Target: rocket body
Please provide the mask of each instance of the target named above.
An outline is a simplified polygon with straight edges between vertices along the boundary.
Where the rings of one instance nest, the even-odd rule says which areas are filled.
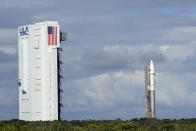
[[[145,89],[146,89],[145,93],[146,109],[146,117],[149,118],[155,118],[155,74],[153,62],[151,59],[150,65],[146,65],[145,68]]]

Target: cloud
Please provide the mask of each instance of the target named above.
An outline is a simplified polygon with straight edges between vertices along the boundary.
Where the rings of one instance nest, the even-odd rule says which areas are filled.
[[[17,76],[17,65],[16,61],[14,60],[16,62],[11,61],[4,62],[6,61],[0,63],[0,98],[0,112],[1,120],[5,120],[9,119],[18,118],[18,90],[16,82]],[[0,56],[2,56],[1,54]]]
[[[195,44],[188,44],[184,45],[172,45],[168,46],[167,44],[167,49],[163,51],[165,55],[168,60],[176,60],[183,61],[187,59],[187,57],[195,56],[195,52],[196,53],[194,49],[196,46]],[[160,47],[163,48],[163,46]]]
[[[196,62],[193,60],[196,58],[195,53],[195,43],[190,43],[185,45],[180,44],[178,45],[167,45],[169,44],[163,45],[139,45],[135,46],[129,45],[119,45],[105,46],[101,48],[94,48],[90,47],[86,49],[87,48],[75,48],[65,47],[65,52],[63,52],[64,65],[63,65],[65,73],[65,80],[76,79],[83,77],[88,77],[107,72],[114,72],[122,70],[124,71],[128,71],[143,70],[144,64],[148,64],[151,59],[153,60],[156,65],[156,71],[179,73],[186,72],[195,72],[195,68]]]
[[[114,45],[112,46],[105,46],[101,48],[90,48],[86,49],[78,48],[70,48],[65,47],[65,51],[63,53],[63,57],[64,61],[63,68],[65,72],[63,72],[65,79],[65,81],[69,81],[71,79],[76,79],[83,78],[100,74],[105,73],[123,71],[128,71],[143,70],[145,64],[149,63],[149,62],[152,58],[156,64],[163,63],[167,61],[165,57],[159,49],[159,46],[137,46],[133,47],[133,46]]]
[[[196,41],[195,37],[196,33],[195,28],[196,30],[196,27],[194,26],[188,26],[182,27],[183,26],[179,27],[174,27],[170,29],[164,34],[163,35],[161,39],[160,40],[165,42],[176,43],[180,44],[181,42],[181,44],[186,43],[184,44],[194,42]]]
[[[66,92],[63,94],[64,98],[63,100],[66,110],[79,111],[93,111],[91,110],[98,111],[107,110],[108,108],[125,106],[133,104],[137,106],[139,105],[140,106],[143,101],[142,97],[138,97],[138,93],[142,91],[143,91],[143,71],[137,71],[135,72],[124,72],[106,73],[82,79],[71,81],[67,86],[67,83],[64,83],[64,87],[68,87],[72,88],[73,92]]]
[[[1,98],[0,105],[2,107],[10,107],[11,106],[12,107],[14,103],[14,100],[13,102],[14,99],[12,99],[16,97],[9,96],[14,93],[16,93],[7,89],[6,90],[6,86],[5,88],[0,88],[0,100]]]
[[[188,73],[174,74],[161,72],[157,72],[156,75],[156,90],[157,88],[156,94],[157,102],[162,105],[170,106],[174,107],[189,106],[196,106],[195,102],[193,101],[196,96],[196,90],[195,90],[193,85],[190,84],[192,80],[196,78],[196,74],[192,73]],[[191,78],[193,79],[190,79]]]
[[[4,52],[1,52],[0,50],[0,60],[2,65],[2,63],[11,62],[16,62],[18,59],[16,54],[11,54],[12,55],[3,53],[5,52],[10,53],[11,52],[12,53],[11,50],[6,50],[8,51],[4,50]]]
[[[158,47],[152,47],[147,51],[145,47],[144,48],[141,46],[122,46],[116,45],[114,46],[105,46],[104,48],[100,49],[95,49],[87,51],[82,58],[84,62],[88,68],[100,69],[104,69],[109,70],[114,69],[118,70],[119,69],[132,69],[130,70],[138,69],[138,67],[140,67],[139,70],[145,64],[146,64],[152,59],[157,63],[166,61],[166,59],[164,55],[160,52],[160,54],[158,49],[157,51],[154,49]]]
[[[127,61],[125,56],[124,58],[125,54],[120,54],[120,52],[110,52],[106,50],[102,49],[92,49],[94,50],[90,50],[86,52],[83,56],[82,60],[84,60],[85,67],[86,65],[88,69],[89,68],[98,69],[106,70],[119,69],[123,68],[127,66]]]
[[[17,51],[16,46],[0,46],[0,51],[8,55],[13,55],[17,53]]]
[[[17,41],[17,29],[0,29],[0,42],[1,40],[0,44],[5,46],[7,43],[9,45],[11,43],[16,43]]]

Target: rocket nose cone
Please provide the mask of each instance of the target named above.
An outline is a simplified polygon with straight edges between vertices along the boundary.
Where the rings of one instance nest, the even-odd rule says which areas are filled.
[[[151,67],[153,65],[153,61],[151,59],[150,63]]]
[[[150,66],[150,72],[153,73],[154,73],[154,68],[153,61],[151,59]]]

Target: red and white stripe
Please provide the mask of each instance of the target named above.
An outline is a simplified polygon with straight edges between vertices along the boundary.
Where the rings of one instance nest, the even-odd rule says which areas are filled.
[[[52,34],[48,34],[48,45],[57,45],[57,27],[52,27]]]

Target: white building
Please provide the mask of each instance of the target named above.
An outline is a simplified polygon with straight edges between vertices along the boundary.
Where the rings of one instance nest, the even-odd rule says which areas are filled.
[[[47,21],[18,27],[18,46],[19,68],[19,77],[18,81],[19,87],[19,119],[22,120],[34,121],[39,120],[57,120],[61,119],[61,90],[61,57],[60,52],[62,49],[60,43],[61,40],[65,40],[65,33],[60,33],[59,24],[55,21]]]

